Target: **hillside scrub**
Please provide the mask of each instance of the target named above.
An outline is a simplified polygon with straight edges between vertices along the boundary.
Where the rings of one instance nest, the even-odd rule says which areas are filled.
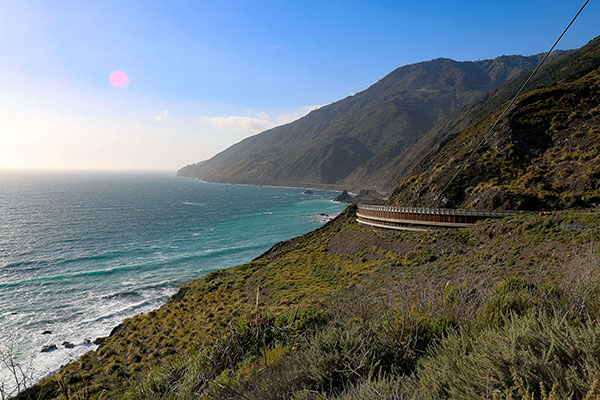
[[[404,310],[398,304],[380,303],[383,299],[365,299],[371,312],[368,316],[346,303],[332,305],[333,309],[345,308],[342,313],[306,311],[296,315],[327,315],[328,319],[317,318],[318,323],[300,324],[307,329],[290,330],[290,314],[279,320],[288,321],[288,325],[271,324],[281,334],[275,342],[272,334],[252,323],[240,331],[252,330],[251,336],[264,347],[262,351],[236,340],[237,345],[227,347],[230,354],[244,354],[236,364],[219,365],[213,349],[208,348],[203,358],[191,358],[164,371],[152,373],[129,391],[130,398],[182,398],[272,399],[335,398],[341,399],[400,398],[436,399],[443,398],[472,399],[491,398],[536,399],[597,398],[600,375],[600,314],[591,311],[585,315],[569,313],[579,301],[574,289],[543,286],[521,279],[516,278],[501,282],[493,292],[473,293],[487,298],[468,321],[458,326],[451,316],[450,308],[461,308],[451,290],[429,302],[436,303],[434,307]],[[598,276],[587,283],[591,290],[597,290]],[[163,385],[147,384],[157,381],[157,375],[166,380]],[[595,294],[593,311],[600,303],[600,298]],[[197,372],[200,368],[205,372],[199,380]]]
[[[436,205],[454,208],[550,210],[593,207],[600,204],[600,187],[598,183],[598,171],[600,167],[600,148],[597,141],[600,131],[600,53],[598,40],[593,40],[581,58],[588,63],[583,68],[568,54],[555,61],[571,61],[563,69],[572,68],[584,75],[565,74],[560,83],[529,91],[521,96],[482,144],[477,147],[507,105],[501,105],[450,138],[425,157],[424,161],[403,178],[391,197],[392,202],[397,205],[424,206]],[[443,194],[438,198],[440,190],[450,183]]]
[[[431,353],[432,345],[456,330],[475,335],[488,329],[505,329],[507,318],[526,318],[532,312],[566,320],[575,327],[597,319],[598,242],[600,218],[595,212],[560,212],[547,215],[520,215],[499,220],[482,221],[470,228],[424,232],[397,232],[368,229],[355,223],[355,207],[350,207],[335,220],[310,233],[279,244],[249,264],[213,273],[187,284],[162,308],[124,321],[97,351],[91,352],[41,382],[19,398],[92,398],[98,396],[145,398],[190,398],[201,392],[214,398],[309,398],[351,396],[367,393],[368,382],[397,394],[412,375],[419,376],[419,368]]]

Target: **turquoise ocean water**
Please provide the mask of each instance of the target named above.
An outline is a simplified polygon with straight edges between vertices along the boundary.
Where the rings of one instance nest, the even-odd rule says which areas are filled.
[[[86,342],[105,335],[125,318],[159,307],[184,283],[214,270],[246,263],[278,242],[312,230],[322,225],[331,216],[337,215],[345,206],[330,201],[337,193],[317,190],[313,195],[304,194],[302,189],[209,184],[176,177],[171,173],[76,173],[0,172],[0,350],[10,346],[18,362],[32,366],[36,380],[97,346]],[[57,350],[41,354],[42,345],[57,344]],[[7,381],[6,368],[0,367],[0,382]],[[76,345],[70,350],[61,345],[65,340]]]

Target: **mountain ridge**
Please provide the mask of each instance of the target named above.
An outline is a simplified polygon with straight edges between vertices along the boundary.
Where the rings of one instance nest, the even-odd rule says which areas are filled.
[[[543,55],[529,56],[501,56],[493,59],[476,61],[457,61],[441,58],[399,67],[365,90],[313,111],[294,122],[267,130],[237,143],[208,160],[186,166],[178,171],[179,176],[197,178],[211,182],[236,183],[263,185],[327,187],[356,189],[367,188],[380,189],[386,187],[389,176],[374,173],[384,167],[397,166],[419,138],[452,112],[466,105],[524,71],[534,67]]]

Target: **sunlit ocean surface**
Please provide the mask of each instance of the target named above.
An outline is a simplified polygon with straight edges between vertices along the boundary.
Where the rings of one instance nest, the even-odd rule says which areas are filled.
[[[0,347],[12,346],[18,361],[33,366],[36,379],[96,347],[87,341],[106,335],[125,318],[159,307],[184,283],[215,270],[246,263],[278,242],[312,230],[322,225],[328,218],[320,214],[337,215],[344,206],[330,201],[337,193],[315,190],[313,195],[304,194],[302,189],[272,188],[208,184],[176,177],[168,173],[68,173],[0,172]],[[42,345],[57,344],[57,350],[41,354]],[[0,367],[0,382],[8,380],[6,368]],[[76,346],[67,350],[62,342],[71,342]]]

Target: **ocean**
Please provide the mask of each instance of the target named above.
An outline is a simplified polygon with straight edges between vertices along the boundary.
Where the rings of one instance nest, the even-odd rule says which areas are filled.
[[[315,229],[343,210],[344,205],[331,201],[336,192],[314,190],[314,194],[304,194],[302,189],[257,187],[238,185],[210,184],[176,177],[171,173],[14,172],[0,171],[0,352],[9,353],[37,379],[97,347],[90,341],[106,335],[124,319],[159,307],[184,283],[213,271],[249,262],[276,243]],[[10,383],[7,366],[0,364],[0,382]],[[41,353],[42,346],[56,345],[56,350]],[[65,348],[64,342],[73,344],[72,348]]]

